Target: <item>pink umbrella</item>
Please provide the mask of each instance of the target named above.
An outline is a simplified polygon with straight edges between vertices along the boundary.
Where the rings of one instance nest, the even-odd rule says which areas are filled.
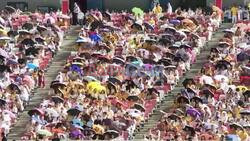
[[[56,22],[54,18],[50,16],[47,16],[46,18],[46,15],[44,21],[42,22],[47,23],[48,19],[49,20],[51,24],[55,24]]]
[[[29,86],[29,87],[33,87],[35,83],[33,79],[32,80],[31,76],[27,75],[25,75],[23,79],[23,82]]]
[[[7,52],[1,48],[0,49],[0,55],[4,56],[5,58],[9,58],[9,56]]]
[[[10,111],[8,110],[4,110],[3,112],[8,114],[12,119],[15,119],[16,117],[16,115]]]

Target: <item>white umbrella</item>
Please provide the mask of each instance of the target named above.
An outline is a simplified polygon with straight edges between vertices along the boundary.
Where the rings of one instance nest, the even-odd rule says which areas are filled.
[[[228,77],[227,77],[224,75],[215,75],[214,78],[216,81],[222,81],[220,80],[224,79],[224,81],[228,83],[229,80]]]
[[[58,117],[59,116],[58,112],[54,109],[50,108],[48,108],[44,111],[46,112],[52,116],[54,117]]]

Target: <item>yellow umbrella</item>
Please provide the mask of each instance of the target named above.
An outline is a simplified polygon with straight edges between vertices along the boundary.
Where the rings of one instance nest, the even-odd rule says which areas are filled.
[[[3,29],[0,29],[0,36],[8,36],[7,33],[8,32]]]
[[[98,93],[101,93],[102,91],[106,92],[106,87],[102,86],[101,86],[97,88]]]
[[[93,127],[92,127],[95,132],[95,133],[100,135],[104,134],[105,130],[104,127],[98,124],[99,125],[93,125]]]
[[[248,88],[244,86],[238,86],[237,85],[236,90],[239,90],[239,92],[246,92],[244,91],[248,90]]]
[[[87,89],[88,91],[92,91],[94,87],[95,88],[101,86],[100,82],[94,81],[93,82],[89,82],[87,85]]]

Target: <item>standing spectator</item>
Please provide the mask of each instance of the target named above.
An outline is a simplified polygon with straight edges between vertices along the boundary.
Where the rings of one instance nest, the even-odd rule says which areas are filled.
[[[230,22],[232,18],[230,9],[226,9],[224,13],[224,18],[225,22]]]
[[[44,88],[45,86],[45,75],[43,70],[39,70],[38,75],[38,85],[40,88]]]
[[[80,9],[80,11],[77,18],[78,18],[78,24],[83,25],[84,15],[84,14]]]
[[[238,21],[241,21],[243,18],[243,14],[242,16],[243,12],[243,10],[239,5],[238,14]]]
[[[243,10],[242,14],[243,16],[243,20],[249,20],[249,13],[247,5]]]
[[[232,18],[232,23],[236,23],[237,21],[238,9],[235,5],[231,8]]]
[[[78,5],[76,4],[78,3],[74,3],[74,7],[72,15],[73,17],[73,25],[79,24],[77,23],[78,15],[80,12],[81,11]]]

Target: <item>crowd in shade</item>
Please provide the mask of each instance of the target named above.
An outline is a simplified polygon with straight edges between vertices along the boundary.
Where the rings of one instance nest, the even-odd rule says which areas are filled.
[[[250,84],[250,65],[249,54],[250,48],[249,44],[250,38],[250,25],[249,21],[240,21],[230,29],[223,30],[224,34],[216,45],[211,50],[208,58],[209,62],[204,64],[199,74],[194,78],[185,79],[182,83],[184,87],[179,93],[175,100],[175,104],[166,112],[160,111],[163,116],[156,126],[149,131],[149,135],[146,136],[145,139],[154,140],[160,139],[167,140],[175,140],[179,141],[184,140],[221,140],[248,141],[250,133],[250,111],[249,100],[250,92],[249,88]]]
[[[213,33],[220,25],[222,11],[213,5],[214,14],[210,15],[206,15],[201,9],[185,12],[178,8],[174,13],[171,9],[164,13],[159,4],[152,11],[147,13],[137,7],[133,8],[130,12],[117,13],[101,12],[96,10],[88,11],[86,15],[86,23],[82,28],[76,41],[75,50],[67,60],[67,63],[50,86],[53,91],[50,98],[43,100],[39,106],[29,111],[30,119],[31,119],[26,128],[26,133],[22,139],[27,140],[37,139],[42,140],[78,139],[85,140],[121,140],[133,139],[133,134],[135,131],[136,127],[148,119],[154,108],[163,98],[167,93],[173,89],[181,77],[189,70],[207,41],[211,39]],[[188,110],[193,111],[190,117],[188,114],[179,115],[174,125],[179,125],[178,130],[174,127],[166,129],[167,124],[160,128],[162,137],[167,137],[166,131],[171,134],[185,132],[180,128],[184,125],[178,123],[182,123],[195,130],[194,124],[185,123],[184,117],[188,117],[192,121],[196,122],[203,120],[203,111],[199,111],[195,108],[200,104],[192,105],[190,102]],[[186,88],[194,91],[184,90],[182,94],[181,105],[185,108],[184,102],[189,101],[196,96],[198,100],[204,102],[205,106],[212,102],[216,103],[215,93],[211,90],[207,88],[207,97],[198,98],[198,84],[196,85],[187,81]],[[211,57],[211,66],[215,63],[220,63],[216,60],[227,56],[220,55],[220,51],[227,50],[230,46],[230,51],[236,49],[235,41],[228,43],[229,46],[215,49],[216,52]],[[230,73],[229,66],[233,66],[230,61],[227,65],[223,60],[218,73],[222,75],[226,73]],[[221,80],[216,83],[207,83],[205,78],[203,83],[214,88],[213,85],[218,84],[227,84]],[[231,41],[232,33],[228,31],[225,38]],[[204,71],[204,77],[213,77],[214,73],[209,76]],[[224,77],[231,77],[224,81],[228,82],[234,77],[228,76]],[[187,139],[184,133],[182,139]],[[243,106],[246,99],[242,99]],[[206,110],[212,109],[207,106]],[[207,121],[209,116],[205,116]],[[190,136],[197,135],[192,133]],[[194,119],[191,117],[197,115]]]
[[[70,18],[65,15],[58,13],[45,14],[24,12],[17,10],[7,5],[0,13],[0,121],[1,137],[5,136],[9,133],[11,126],[15,123],[18,118],[19,113],[23,111],[25,107],[29,102],[30,98],[34,93],[35,89],[45,87],[45,79],[44,72],[48,66],[54,55],[60,47],[63,37],[64,31],[66,31],[68,27],[64,23]]]

